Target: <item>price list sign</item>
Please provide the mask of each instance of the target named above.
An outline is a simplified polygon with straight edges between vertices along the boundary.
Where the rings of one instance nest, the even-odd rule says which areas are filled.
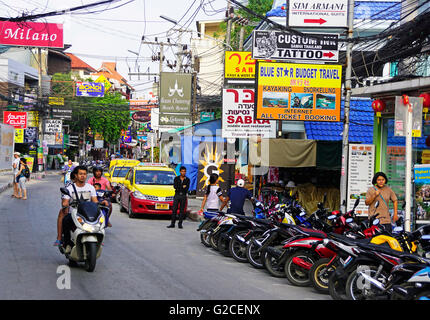
[[[372,186],[372,182],[374,167],[374,145],[354,144],[350,144],[349,152],[348,179],[348,186],[347,209],[348,211],[352,209],[357,198],[361,199],[356,209],[356,214],[368,216],[368,206],[365,205],[365,201],[367,190]]]

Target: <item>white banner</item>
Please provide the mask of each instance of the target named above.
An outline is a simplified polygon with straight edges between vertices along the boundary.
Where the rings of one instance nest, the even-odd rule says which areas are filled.
[[[49,120],[45,120],[45,133],[61,133],[62,131],[62,120],[56,119],[51,119]]]
[[[14,147],[14,135],[15,137],[14,127],[9,125],[3,124],[0,123],[0,170],[12,170],[12,166]]]
[[[365,200],[367,191],[372,185],[372,181],[374,169],[374,163],[375,149],[374,145],[354,144],[349,144],[348,169],[348,183],[347,206],[348,211],[352,209],[357,198],[360,198],[360,202],[356,209],[356,214],[367,216],[368,214],[368,206],[365,205]]]
[[[254,89],[223,89],[222,128],[222,138],[246,138],[257,135],[263,138],[276,138],[276,121],[262,120],[255,120],[254,115],[254,104],[255,98]]]

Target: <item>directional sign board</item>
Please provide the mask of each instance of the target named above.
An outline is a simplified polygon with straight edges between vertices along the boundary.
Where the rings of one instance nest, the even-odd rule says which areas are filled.
[[[331,62],[338,62],[339,57],[338,44],[338,34],[308,34],[304,36],[297,35],[281,31],[254,31],[253,36],[252,58],[255,59],[296,61],[303,60],[308,61]]]
[[[291,27],[338,27],[345,28],[347,27],[348,5],[348,0],[288,0],[288,25]]]

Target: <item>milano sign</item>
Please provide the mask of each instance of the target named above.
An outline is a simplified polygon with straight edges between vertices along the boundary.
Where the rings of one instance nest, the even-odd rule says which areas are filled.
[[[42,47],[59,48],[63,48],[63,24],[49,23],[25,22],[14,22],[2,21],[0,24],[0,44],[4,45],[19,46]]]

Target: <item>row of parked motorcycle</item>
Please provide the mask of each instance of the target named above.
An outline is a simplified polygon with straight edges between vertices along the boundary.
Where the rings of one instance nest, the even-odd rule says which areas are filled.
[[[285,278],[294,286],[309,286],[321,293],[329,294],[334,300],[385,300],[390,299],[413,300],[430,300],[430,225],[425,225],[412,232],[406,232],[403,227],[403,218],[399,219],[394,230],[387,230],[380,224],[377,212],[369,218],[364,220],[356,215],[355,210],[361,199],[357,199],[352,210],[345,213],[325,209],[326,196],[315,212],[308,214],[300,205],[294,196],[290,195],[281,203],[266,205],[260,202],[254,204],[253,216],[249,216],[219,212],[204,212],[205,220],[198,226],[201,241],[204,245],[218,251],[225,256],[229,256],[241,263],[249,263],[257,269],[265,269],[272,277]],[[378,201],[375,206],[379,207]]]

